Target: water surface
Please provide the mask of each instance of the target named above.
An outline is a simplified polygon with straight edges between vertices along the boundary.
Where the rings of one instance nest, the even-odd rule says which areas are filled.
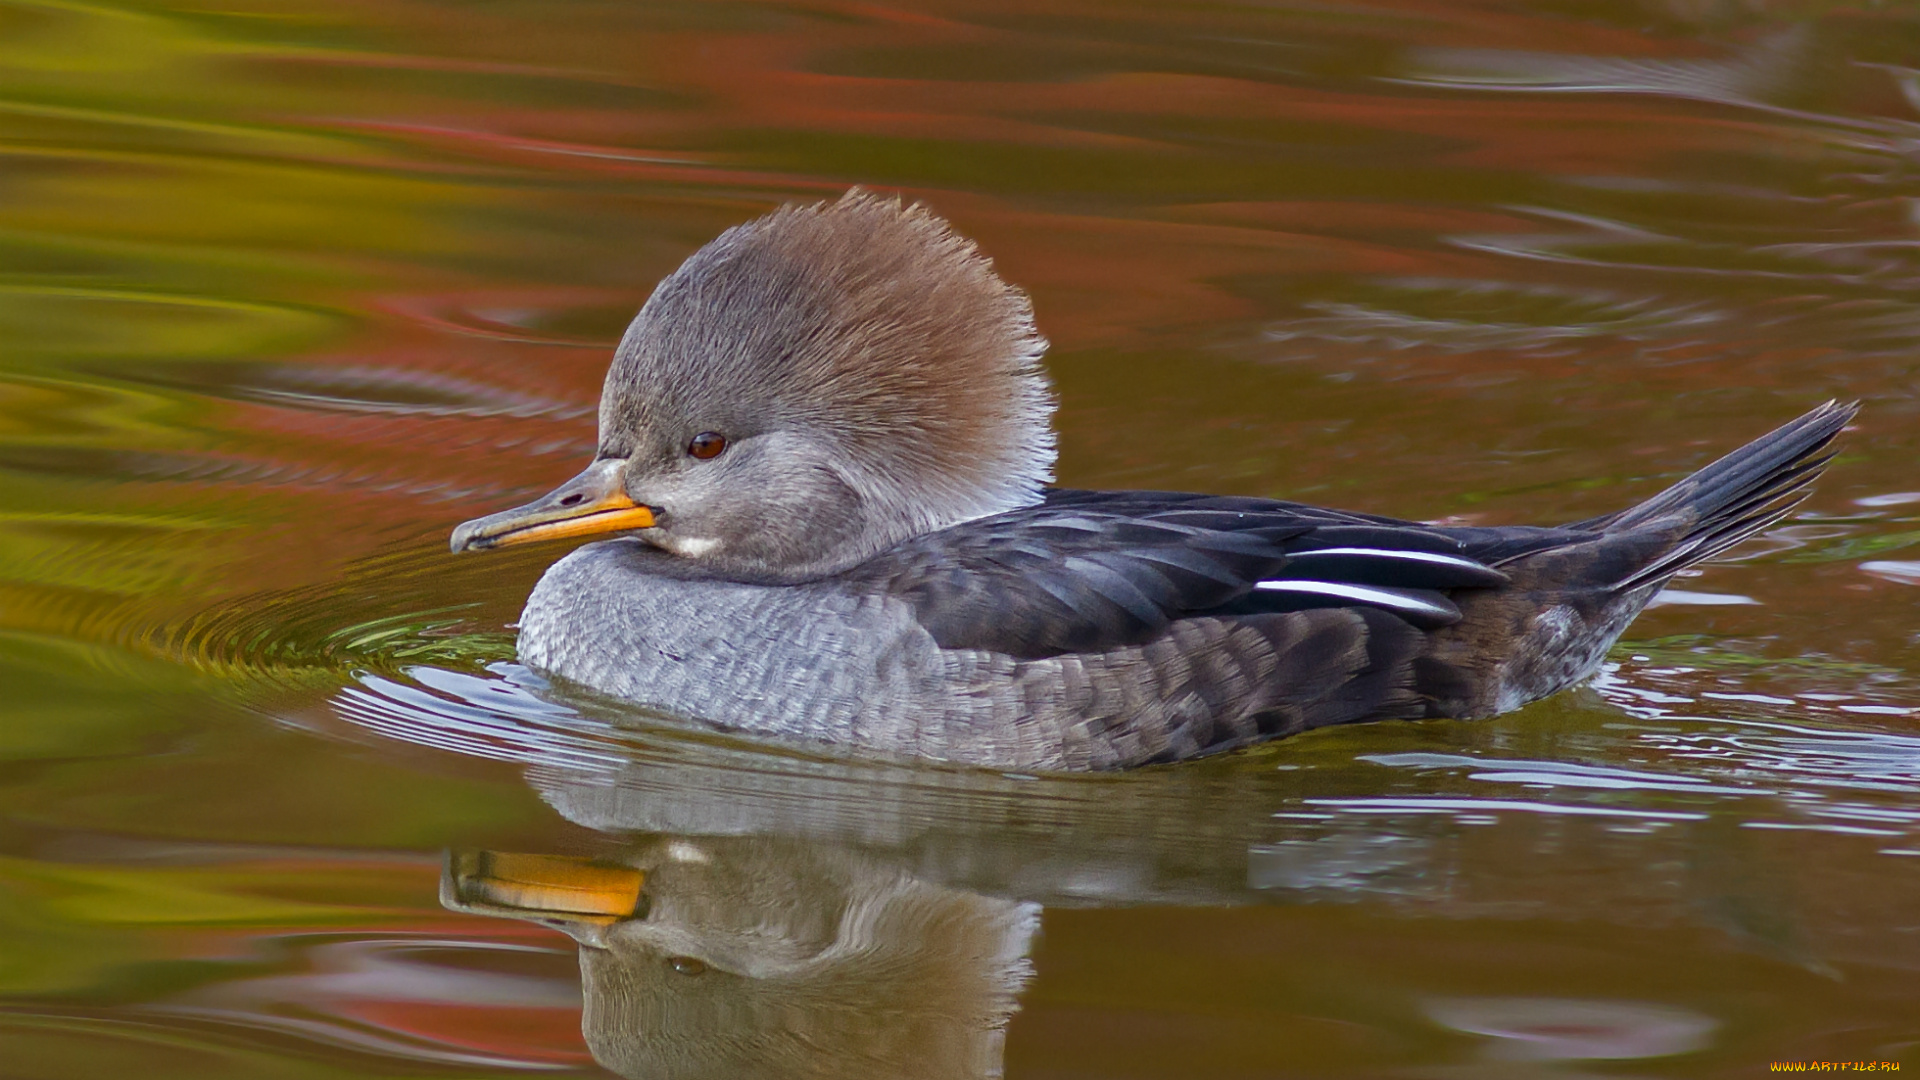
[[[782,1075],[1086,1077],[1752,1075],[1774,1060],[1920,1061],[1920,174],[1920,18],[1907,5],[1747,0],[1206,4],[354,3],[244,0],[215,7],[0,1],[0,1023],[0,1073],[31,1078],[746,1074],[728,1047]],[[1595,685],[1494,721],[1330,730],[1188,767],[1099,780],[1015,777],[814,758],[557,696],[515,661],[511,621],[554,549],[448,557],[451,525],[542,492],[586,460],[608,350],[654,282],[721,227],[856,184],[905,193],[948,215],[1033,296],[1061,399],[1062,483],[1280,496],[1428,520],[1549,523],[1614,510],[1829,396],[1867,403],[1827,479],[1791,521],[1677,585],[1635,625]],[[507,903],[482,868],[647,873],[653,941],[604,947],[606,889]]]

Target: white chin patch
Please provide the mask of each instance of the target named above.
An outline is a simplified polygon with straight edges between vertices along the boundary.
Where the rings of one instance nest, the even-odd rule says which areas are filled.
[[[709,855],[696,845],[683,840],[672,840],[666,847],[665,852],[668,858],[680,863],[705,864],[711,861]]]
[[[720,547],[721,541],[715,538],[686,537],[673,539],[669,549],[679,555],[696,558],[709,555]]]

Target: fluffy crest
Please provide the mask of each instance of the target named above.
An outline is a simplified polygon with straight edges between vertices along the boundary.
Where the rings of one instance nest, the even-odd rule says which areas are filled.
[[[632,452],[604,442],[672,419],[722,411],[810,431],[837,444],[849,479],[907,535],[1034,503],[1051,477],[1056,445],[1049,424],[1054,400],[1039,361],[1048,344],[1037,332],[1027,296],[998,278],[989,259],[929,209],[854,189],[836,202],[787,207],[724,232],[662,281],[629,330],[609,372],[601,419],[603,451]]]

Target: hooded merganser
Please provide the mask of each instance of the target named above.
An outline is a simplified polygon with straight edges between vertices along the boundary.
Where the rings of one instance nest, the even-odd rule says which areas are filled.
[[[1857,405],[1828,402],[1628,510],[1558,527],[1440,526],[1256,498],[1051,488],[1053,403],[1029,302],[965,239],[925,208],[855,191],[835,202],[783,209],[725,232],[662,281],[624,334],[604,383],[595,461],[541,500],[462,524],[451,536],[454,551],[632,529],[632,536],[582,546],[551,567],[532,592],[520,624],[520,658],[543,671],[652,709],[738,731],[1007,770],[1099,770],[1181,760],[1329,725],[1390,718],[1491,717],[1588,679],[1626,626],[1675,573],[1718,554],[1778,521],[1804,498]]]

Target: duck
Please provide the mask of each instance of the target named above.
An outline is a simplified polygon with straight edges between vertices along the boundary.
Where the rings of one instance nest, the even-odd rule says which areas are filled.
[[[450,537],[454,553],[593,536],[549,567],[530,593],[517,628],[520,661],[554,681],[682,721],[821,750],[1018,772],[1101,771],[1180,762],[1328,726],[1367,721],[1492,718],[1591,678],[1628,625],[1671,578],[1774,525],[1805,499],[1859,405],[1829,400],[1629,509],[1559,526],[1433,524],[1240,495],[1053,487],[1055,403],[1031,304],[974,244],[926,206],[856,189],[835,200],[787,206],[723,232],[658,283],[616,346],[599,402],[597,452],[582,472],[533,502],[459,524]]]

